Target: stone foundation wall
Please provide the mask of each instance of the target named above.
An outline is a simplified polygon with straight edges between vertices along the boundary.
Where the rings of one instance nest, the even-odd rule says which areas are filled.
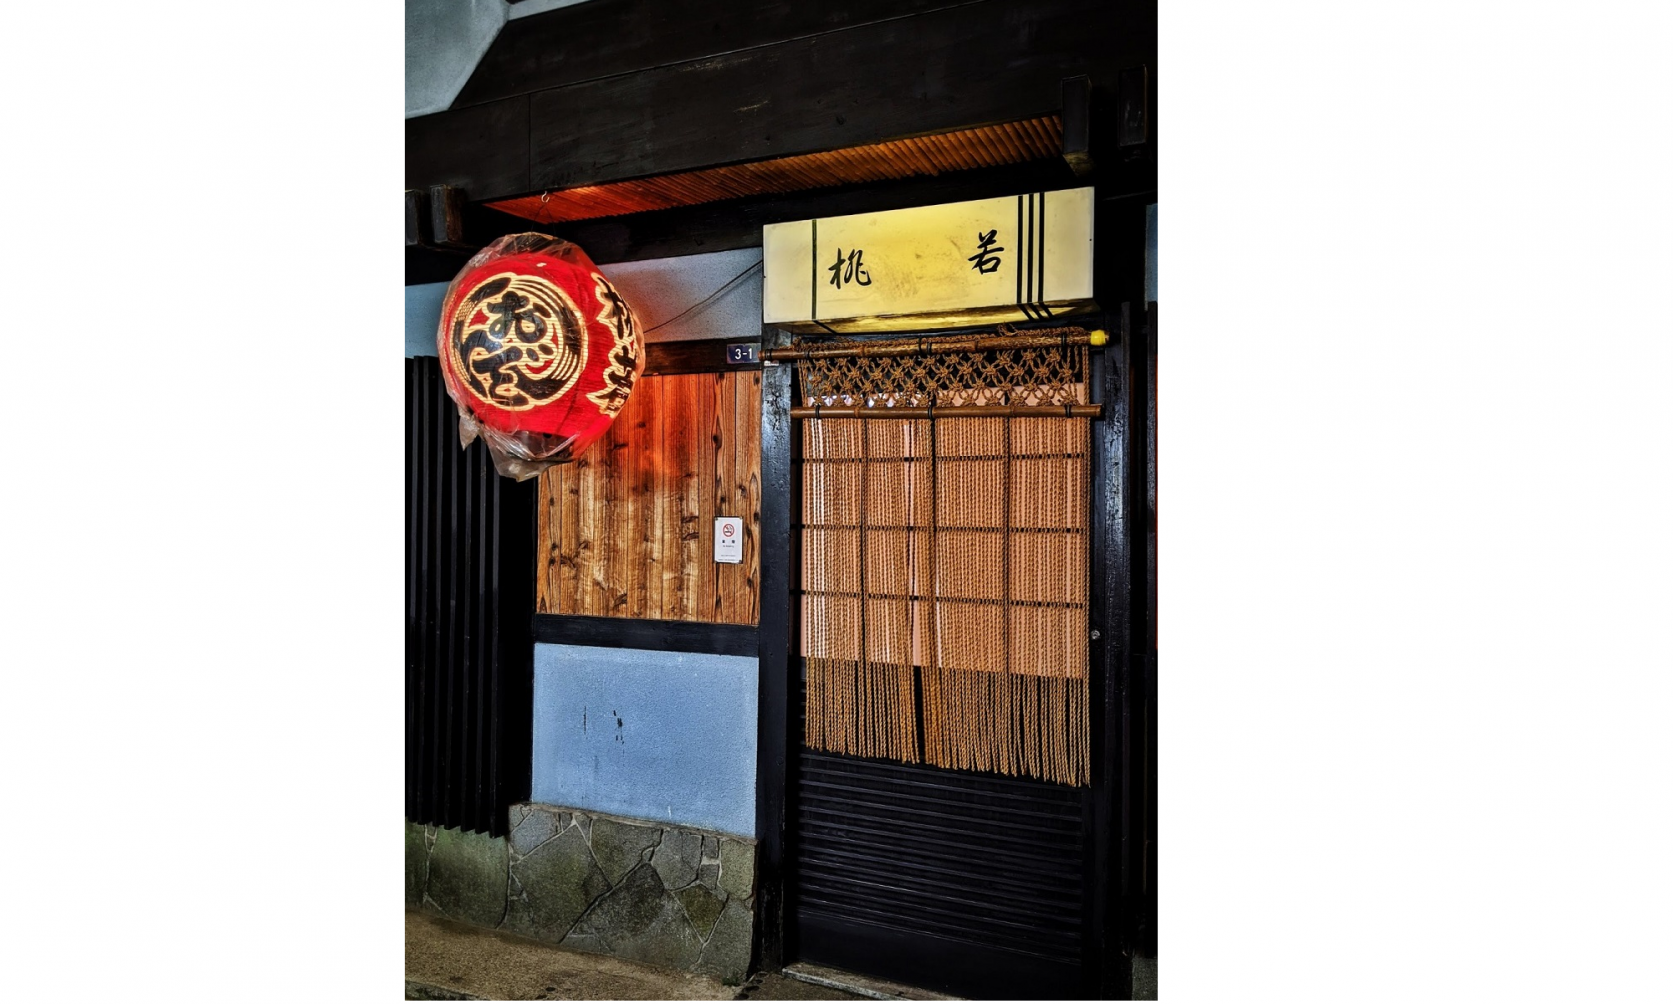
[[[407,828],[407,903],[449,918],[578,949],[741,981],[748,972],[753,921],[755,843],[740,837],[527,802],[510,807],[510,839],[408,823]]]

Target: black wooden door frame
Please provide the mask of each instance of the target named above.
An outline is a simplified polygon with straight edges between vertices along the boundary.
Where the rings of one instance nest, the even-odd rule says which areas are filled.
[[[757,897],[754,957],[755,969],[776,971],[785,964],[785,945],[788,794],[788,764],[796,737],[792,735],[789,701],[791,669],[801,642],[793,584],[800,581],[800,550],[794,525],[801,508],[801,483],[795,472],[802,448],[791,415],[794,367],[769,362],[762,372],[761,477],[759,667],[757,765]],[[768,325],[762,330],[762,348],[782,347],[791,341],[790,333]]]
[[[1147,549],[1135,545],[1135,505],[1144,498],[1145,463],[1130,462],[1145,455],[1144,383],[1146,338],[1128,300],[1117,310],[1081,322],[1111,331],[1110,346],[1092,354],[1094,399],[1105,404],[1105,415],[1094,424],[1093,524],[1092,585],[1090,628],[1098,633],[1091,648],[1093,785],[1087,822],[1092,844],[1087,879],[1095,894],[1089,898],[1085,996],[1125,1000],[1131,994],[1131,957],[1136,950],[1142,897],[1133,895],[1135,855],[1142,852],[1136,799],[1144,789],[1134,777],[1133,721],[1142,655],[1134,627],[1143,623],[1143,599],[1132,587]],[[770,364],[763,370],[761,456],[762,491],[757,783],[758,893],[755,933],[755,967],[774,971],[786,964],[787,874],[791,857],[789,763],[798,742],[789,702],[801,624],[793,584],[799,581],[800,546],[794,526],[801,507],[800,481],[795,474],[802,446],[791,414],[794,368]],[[763,348],[789,344],[790,333],[769,325],[762,330]]]

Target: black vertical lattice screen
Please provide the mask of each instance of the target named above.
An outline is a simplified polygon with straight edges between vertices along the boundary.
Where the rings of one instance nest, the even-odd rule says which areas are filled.
[[[480,441],[460,450],[456,411],[443,386],[435,357],[406,359],[407,462],[406,467],[406,817],[408,821],[504,835],[507,805],[529,797],[532,681],[533,521],[537,484],[532,480],[519,484],[498,476]]]

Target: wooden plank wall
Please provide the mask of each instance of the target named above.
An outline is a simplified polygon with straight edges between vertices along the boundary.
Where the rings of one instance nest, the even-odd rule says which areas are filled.
[[[756,625],[759,615],[760,371],[644,376],[607,434],[574,463],[548,469],[539,478],[539,553],[546,556],[537,583],[537,612],[545,613]],[[718,516],[743,516],[745,532],[742,564],[720,564],[713,561],[713,519]]]

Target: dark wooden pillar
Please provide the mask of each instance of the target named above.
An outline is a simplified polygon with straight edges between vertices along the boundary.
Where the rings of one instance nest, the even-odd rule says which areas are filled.
[[[791,416],[794,367],[768,363],[762,372],[759,675],[758,707],[759,719],[756,799],[758,844],[755,966],[761,970],[775,970],[784,964],[786,846],[788,837],[787,766],[792,747],[790,701],[798,645],[797,608],[792,585],[798,581],[799,554],[793,527],[800,513],[800,481],[795,463],[800,451]],[[787,345],[789,333],[766,327],[762,337],[763,349]]]

